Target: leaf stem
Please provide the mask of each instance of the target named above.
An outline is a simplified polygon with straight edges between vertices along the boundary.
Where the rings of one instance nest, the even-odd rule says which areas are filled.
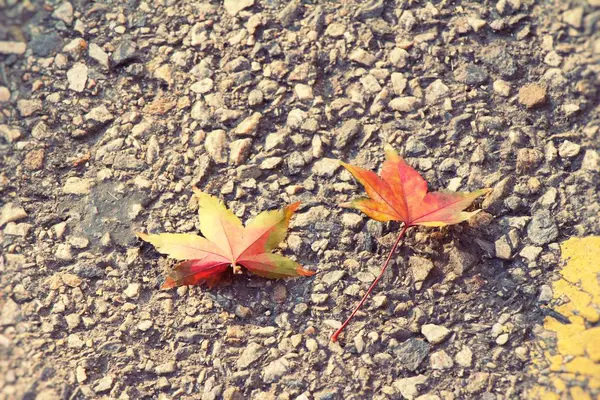
[[[385,262],[382,267],[381,271],[379,275],[373,282],[359,303],[355,308],[352,313],[337,331],[331,336],[331,340],[335,343],[338,339],[338,337],[344,329],[354,317],[357,312],[362,306],[379,281],[383,276],[400,241],[409,227],[409,225],[404,225],[391,250]]]

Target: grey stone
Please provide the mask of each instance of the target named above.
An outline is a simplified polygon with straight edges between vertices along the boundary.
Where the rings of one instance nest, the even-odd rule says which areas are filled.
[[[101,47],[94,43],[91,43],[89,46],[88,54],[91,58],[95,60],[102,66],[106,68],[110,67],[109,66],[109,57],[108,55]]]
[[[69,88],[77,92],[82,92],[85,88],[88,76],[88,68],[85,64],[81,63],[75,63],[72,67],[67,73],[67,77],[69,84]]]
[[[331,213],[328,209],[322,206],[314,206],[316,207],[311,207],[308,211],[297,215],[292,221],[291,225],[294,227],[304,227],[309,226],[322,221],[326,221]]]
[[[194,75],[196,78],[200,79],[211,78],[214,73],[209,62],[205,59],[204,59],[190,70],[190,74]]]
[[[390,62],[394,67],[399,68],[405,68],[408,63],[409,53],[405,49],[399,48],[395,48],[390,51],[388,58]]]
[[[507,237],[508,236],[502,236],[501,238],[495,241],[495,253],[497,258],[508,260],[511,259],[512,252],[512,248]]]
[[[339,160],[327,158],[324,158],[314,163],[313,168],[312,166],[312,171],[315,175],[325,177],[332,177],[340,166]]]
[[[6,235],[15,236],[26,237],[30,231],[32,227],[32,224],[23,223],[17,224],[13,222],[9,222],[6,226],[4,230],[4,234]]]
[[[268,383],[272,383],[277,381],[289,371],[290,362],[286,358],[282,357],[273,361],[266,366],[263,370],[263,378],[264,382]]]
[[[321,279],[321,281],[329,286],[333,285],[343,278],[346,272],[343,270],[337,270],[335,271],[331,271],[325,274]]]
[[[152,165],[158,158],[160,153],[160,145],[156,136],[157,135],[151,135],[149,140],[148,141],[146,152],[146,156],[145,160],[148,165]]]
[[[518,173],[522,174],[533,170],[539,166],[544,157],[541,151],[535,149],[523,148],[518,150],[516,160],[516,169]]]
[[[415,256],[411,256],[409,259],[409,266],[411,270],[412,275],[415,282],[420,282],[425,280],[434,266],[433,262],[423,257]]]
[[[465,64],[456,69],[454,73],[454,76],[457,81],[465,84],[473,86],[480,85],[486,82],[488,78],[488,74],[485,68],[471,63]]]
[[[221,164],[226,163],[228,159],[227,148],[227,133],[223,130],[215,130],[208,133],[206,137],[204,145],[207,152],[216,163]]]
[[[435,370],[443,370],[451,368],[453,365],[453,359],[443,350],[441,350],[430,355],[430,367]]]
[[[398,379],[393,382],[393,387],[401,394],[403,398],[410,400],[414,399],[418,395],[419,391],[418,386],[424,385],[427,381],[428,377],[424,375],[417,375],[417,376],[405,378]]]
[[[340,128],[336,130],[335,135],[335,144],[336,148],[341,149],[343,148],[360,132],[361,126],[358,120],[354,119],[349,120],[344,122]]]
[[[247,318],[252,315],[252,310],[248,307],[243,306],[238,304],[235,308],[234,312],[236,316],[243,319]]]
[[[199,121],[200,125],[204,127],[210,124],[211,119],[211,114],[209,109],[203,101],[196,101],[192,107],[190,115],[193,120]]]
[[[291,0],[281,11],[278,16],[281,22],[282,26],[286,27],[292,24],[299,15],[302,9],[302,4],[300,0]]]
[[[86,264],[78,264],[74,267],[73,271],[76,275],[82,278],[90,279],[99,278],[104,276],[104,271],[100,268],[92,265]]]
[[[137,324],[137,328],[141,331],[148,331],[153,325],[153,321],[151,320],[144,320]]]
[[[120,170],[136,170],[140,171],[146,168],[145,162],[138,158],[136,155],[137,154],[120,152],[115,155],[113,163],[113,168]]]
[[[492,44],[484,47],[481,54],[481,58],[485,64],[489,66],[506,78],[513,78],[516,74],[518,70],[518,66],[513,57],[503,45],[498,45]]]
[[[328,25],[326,31],[325,30],[325,35],[336,38],[342,37],[346,31],[347,29],[345,25],[341,23],[337,22],[332,22],[332,23]]]
[[[446,339],[451,332],[450,330],[443,326],[432,324],[424,324],[421,328],[421,332],[426,338],[429,343],[436,344],[440,343]]]
[[[251,341],[243,351],[237,361],[237,365],[238,369],[244,369],[248,367],[254,363],[264,355],[268,351],[264,347],[257,343]]]
[[[114,378],[112,376],[108,375],[98,380],[98,383],[94,387],[94,391],[98,393],[101,393],[109,391],[113,386],[114,382]]]
[[[94,180],[89,178],[69,177],[65,182],[62,190],[64,194],[68,194],[83,195],[90,193],[91,188],[94,184]]]
[[[466,346],[463,346],[461,350],[456,354],[455,359],[456,363],[463,367],[468,368],[470,368],[472,364],[473,354],[470,348]]]
[[[259,124],[262,117],[262,114],[258,112],[254,112],[253,114],[246,118],[241,122],[237,126],[234,131],[235,134],[241,136],[245,135],[254,136],[256,135]]]
[[[56,8],[52,14],[52,17],[56,18],[63,21],[68,25],[72,24],[74,16],[73,17],[74,11],[73,7],[71,3],[66,1]]]
[[[413,12],[409,10],[405,10],[402,14],[398,22],[398,25],[405,31],[411,31],[416,24],[417,24],[417,20],[415,17]]]
[[[277,131],[279,132],[272,133],[267,136],[265,142],[265,150],[279,149],[283,148],[286,143],[289,136],[287,132],[283,131]]]
[[[299,128],[305,121],[307,117],[307,113],[304,111],[297,108],[291,110],[288,114],[286,122],[286,125],[291,128]]]
[[[493,213],[497,213],[502,209],[503,205],[503,201],[505,197],[509,195],[513,191],[515,183],[515,178],[511,175],[503,179],[495,185],[491,193],[483,200],[482,205],[482,209],[487,210]]]
[[[283,162],[283,158],[281,157],[268,157],[262,161],[259,167],[260,169],[265,170],[271,170],[277,168]]]
[[[449,87],[443,83],[442,79],[437,79],[428,86],[425,90],[425,100],[427,104],[434,104],[447,97],[450,91]]]
[[[349,55],[350,60],[366,66],[371,66],[375,63],[376,59],[374,55],[367,51],[361,48],[354,49]]]
[[[27,44],[23,42],[13,41],[0,41],[0,54],[13,54],[20,55],[24,54],[27,48]]]
[[[130,283],[124,291],[124,295],[128,298],[133,299],[139,297],[140,289],[140,284],[138,283]]]
[[[349,229],[356,230],[360,227],[363,221],[363,219],[361,215],[354,213],[344,213],[342,216],[342,223],[344,227]]]
[[[307,163],[306,159],[301,152],[295,151],[290,154],[285,158],[285,162],[287,163],[290,173],[294,174],[298,173],[302,171],[303,167],[305,167]]]
[[[384,9],[384,0],[368,0],[365,4],[361,5],[355,14],[355,17],[362,20],[379,17],[382,13]]]
[[[250,92],[248,96],[248,104],[251,106],[256,106],[262,104],[264,100],[264,96],[261,90],[255,89]]]
[[[467,392],[472,394],[477,393],[484,389],[487,383],[490,374],[486,372],[475,372],[468,378],[466,388]]]
[[[56,250],[54,254],[56,258],[66,261],[71,261],[73,258],[72,249],[70,245],[62,243],[58,245]]]
[[[410,136],[406,142],[405,146],[405,150],[406,156],[412,157],[421,156],[427,152],[427,146],[421,140],[414,136]]]
[[[17,221],[27,217],[27,214],[24,208],[20,206],[13,203],[6,203],[2,208],[0,212],[0,227],[7,223]]]
[[[543,249],[542,247],[530,246],[526,246],[520,251],[519,255],[524,258],[531,262],[535,261]]]
[[[190,32],[190,42],[191,46],[201,46],[205,44],[208,40],[207,27],[202,23],[196,23],[192,28]]]
[[[248,138],[244,139],[241,139],[231,142],[230,146],[229,159],[229,163],[237,166],[243,164],[247,159],[250,153],[252,145],[252,140]]]
[[[501,334],[496,338],[496,344],[500,345],[500,346],[504,345],[508,342],[509,338],[509,334],[505,333]]]
[[[457,278],[461,276],[473,266],[475,265],[478,259],[475,255],[470,252],[463,250],[459,247],[453,247],[450,249],[448,261],[444,271],[446,275],[446,280],[452,280]]]
[[[538,296],[538,301],[542,303],[546,303],[550,302],[553,298],[553,292],[552,288],[548,285],[542,285],[540,289],[539,298]]]
[[[239,12],[254,5],[254,0],[225,0],[223,4],[225,9],[228,14],[232,16],[236,16]]]
[[[563,158],[571,158],[575,157],[580,153],[581,147],[580,145],[567,140],[565,140],[565,141],[561,143],[558,149],[558,154]]]
[[[41,101],[36,99],[22,99],[17,101],[17,108],[19,112],[22,117],[27,117],[32,115],[42,110],[43,106]]]
[[[312,100],[314,97],[313,90],[311,86],[304,84],[299,84],[295,85],[294,91],[299,100]]]
[[[4,139],[7,143],[12,143],[18,140],[22,137],[22,133],[21,129],[17,127],[13,127],[6,125],[0,125],[0,137]],[[31,132],[33,137],[33,132],[35,129]],[[20,109],[20,113],[22,112]]]
[[[399,97],[391,100],[388,104],[390,108],[396,111],[405,112],[409,112],[417,110],[421,104],[421,100],[419,98],[412,96],[407,96],[405,97]]]
[[[510,95],[511,87],[510,83],[506,81],[500,79],[493,81],[493,88],[494,92],[500,95],[500,96],[507,97]]]
[[[176,371],[177,367],[177,365],[175,361],[172,361],[159,365],[155,367],[155,373],[158,375],[167,375],[172,373]]]
[[[88,247],[89,245],[89,241],[90,240],[85,237],[81,236],[70,236],[68,240],[69,244],[73,247],[79,249],[84,249]]]
[[[585,171],[598,172],[600,171],[600,155],[597,150],[588,149],[585,153],[581,165],[581,169]]]
[[[440,171],[447,172],[454,172],[460,166],[460,162],[456,159],[452,158],[445,158],[439,165],[438,167]]]
[[[245,57],[241,56],[239,56],[230,61],[224,66],[224,70],[228,72],[241,72],[249,70],[251,65],[250,61]]]
[[[579,29],[582,25],[583,18],[584,12],[584,7],[577,7],[568,10],[563,13],[562,17],[563,21],[575,28]]]
[[[72,330],[78,327],[81,322],[81,318],[79,314],[73,313],[66,316],[65,315],[65,319],[67,323],[69,329]]]
[[[63,46],[63,39],[57,32],[53,31],[45,34],[42,33],[34,37],[29,43],[29,47],[32,51],[33,55],[40,57],[47,57],[60,50]]]
[[[410,338],[398,346],[393,349],[393,351],[396,357],[396,361],[398,365],[412,371],[416,370],[429,353],[431,346],[425,341],[414,338]]]
[[[78,58],[81,53],[87,48],[87,42],[82,38],[75,38],[68,43],[63,47],[62,52],[72,56],[74,58]]]
[[[136,43],[128,39],[123,39],[117,46],[111,55],[111,59],[115,67],[126,63],[132,61],[138,57],[137,48]]]
[[[173,65],[169,64],[162,64],[162,65],[155,69],[153,73],[153,76],[157,79],[161,80],[169,85],[173,84],[174,80],[174,69]]]
[[[85,113],[84,119],[87,121],[91,121],[95,122],[99,124],[104,124],[109,122],[113,120],[114,116],[110,112],[104,105],[96,107],[91,110],[86,115]]]
[[[325,13],[324,9],[322,5],[316,5],[312,10],[308,16],[304,19],[303,23],[312,30],[317,32],[321,32],[324,26],[325,22]]]
[[[393,92],[394,94],[399,96],[402,95],[407,86],[408,82],[408,81],[404,76],[404,74],[395,72],[391,74],[391,80]]]
[[[548,210],[541,210],[536,212],[533,217],[527,228],[527,233],[530,240],[537,245],[542,245],[550,243],[557,238],[559,233],[558,228]]]
[[[299,303],[294,306],[293,313],[296,315],[301,315],[305,314],[308,309],[308,305],[305,303]]]
[[[22,316],[19,305],[11,299],[7,298],[0,310],[0,326],[15,325],[21,320]]]
[[[360,81],[366,93],[370,95],[374,95],[380,92],[381,91],[381,87],[379,83],[376,78],[372,75],[371,74],[367,74],[360,78]]]
[[[214,83],[214,81],[210,78],[205,78],[195,83],[190,86],[190,90],[194,92],[195,93],[201,94],[205,94],[209,92],[213,89]]]

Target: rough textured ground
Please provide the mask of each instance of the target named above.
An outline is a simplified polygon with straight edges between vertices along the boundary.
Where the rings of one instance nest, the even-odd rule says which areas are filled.
[[[0,399],[171,398],[186,399],[464,399],[528,398],[543,387],[566,398],[597,398],[600,389],[587,374],[571,374],[556,388],[551,373],[564,367],[533,360],[536,353],[556,347],[556,332],[544,329],[544,318],[570,322],[553,308],[569,298],[552,296],[561,263],[560,243],[570,237],[600,234],[599,176],[600,2],[596,0],[405,1],[389,0],[322,2],[303,0],[241,0],[209,1],[160,0],[42,1],[0,0]],[[190,196],[192,184],[221,197],[242,218],[301,199],[302,203],[282,252],[319,273],[313,277],[277,282],[242,275],[213,290],[195,287],[159,292],[164,273],[173,263],[136,239],[132,232],[196,232],[196,205]],[[429,180],[432,189],[470,190],[493,187],[476,221],[444,229],[412,229],[397,253],[394,264],[363,311],[335,345],[328,338],[371,283],[398,232],[398,224],[379,224],[335,205],[364,193],[334,159],[377,170],[383,160],[383,143],[390,143]],[[579,324],[590,331],[597,325],[598,304],[592,304]],[[591,364],[600,362],[600,354],[590,355]]]

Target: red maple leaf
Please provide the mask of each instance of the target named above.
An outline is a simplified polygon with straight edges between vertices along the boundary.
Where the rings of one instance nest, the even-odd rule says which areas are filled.
[[[437,227],[459,223],[468,219],[479,211],[468,212],[464,211],[476,198],[488,193],[491,189],[483,189],[469,193],[465,192],[428,192],[427,183],[419,173],[411,167],[389,145],[385,147],[386,157],[380,176],[373,172],[345,163],[341,163],[364,187],[368,197],[341,204],[342,207],[355,208],[365,213],[369,217],[378,221],[398,221],[403,222],[403,227],[386,260],[379,275],[372,284],[350,316],[338,330],[332,335],[332,340],[336,341],[339,335],[358,311],[383,275],[401,239],[409,227],[419,225]]]

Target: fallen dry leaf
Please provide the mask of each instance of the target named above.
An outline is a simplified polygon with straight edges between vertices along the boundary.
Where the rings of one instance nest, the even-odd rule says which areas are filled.
[[[386,146],[386,159],[381,172],[381,177],[370,171],[345,163],[341,164],[364,186],[369,198],[362,198],[346,203],[341,204],[341,207],[354,208],[364,212],[371,218],[380,221],[401,221],[407,226],[420,225],[436,227],[459,223],[468,219],[480,211],[466,212],[462,211],[478,197],[489,192],[488,188],[469,193],[463,192],[427,192],[427,183],[419,173],[407,164],[394,150],[391,146]]]
[[[199,204],[200,229],[204,237],[196,235],[171,233],[155,234],[137,233],[138,237],[151,244],[160,252],[180,261],[169,274],[162,288],[170,288],[175,286],[200,284],[205,282],[210,286],[214,285],[231,265],[235,273],[241,273],[240,265],[258,276],[269,278],[280,278],[298,276],[312,276],[314,272],[303,268],[296,262],[286,257],[271,252],[285,238],[290,219],[300,203],[294,203],[281,210],[262,212],[243,226],[241,221],[215,197],[194,188],[194,192]]]
[[[380,176],[373,172],[345,163],[341,163],[364,187],[369,197],[356,199],[350,202],[341,204],[342,207],[358,209],[376,221],[399,221],[404,223],[403,227],[380,273],[351,315],[333,335],[331,340],[336,341],[339,335],[361,307],[385,271],[398,244],[408,228],[415,225],[437,227],[459,223],[468,219],[480,211],[467,212],[463,211],[478,197],[488,193],[491,189],[483,189],[469,193],[465,192],[428,192],[427,183],[423,177],[403,160],[391,146],[387,145],[385,149],[386,157]]]

